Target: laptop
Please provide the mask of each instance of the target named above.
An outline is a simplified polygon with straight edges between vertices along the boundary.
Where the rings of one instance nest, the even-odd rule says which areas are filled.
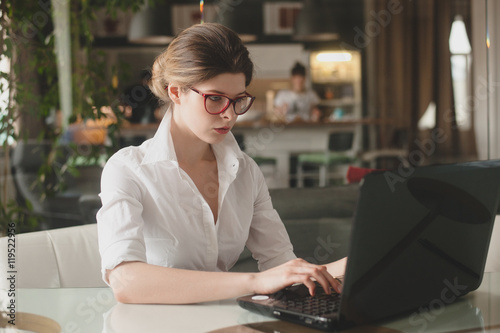
[[[374,172],[365,176],[360,185],[354,217],[342,294],[327,295],[320,286],[316,290],[317,295],[311,297],[304,285],[294,285],[270,295],[247,295],[237,299],[238,304],[245,309],[265,315],[327,331],[336,331],[408,315],[415,320],[424,311],[451,304],[464,295],[478,288],[482,281],[494,220],[500,203],[500,159],[462,163],[429,166]]]

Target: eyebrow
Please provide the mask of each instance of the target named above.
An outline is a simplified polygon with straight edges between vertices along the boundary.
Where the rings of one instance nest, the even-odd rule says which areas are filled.
[[[213,93],[227,96],[227,94],[223,92],[215,90],[208,90],[207,93]],[[247,91],[246,90],[237,94],[234,94],[237,96],[247,94]]]

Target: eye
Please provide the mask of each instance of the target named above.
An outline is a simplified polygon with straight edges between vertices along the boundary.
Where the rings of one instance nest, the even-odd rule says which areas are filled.
[[[220,96],[214,95],[210,95],[206,97],[208,98],[208,99],[213,102],[218,102],[222,100],[222,97]]]
[[[236,101],[236,103],[245,105],[249,104],[250,100],[251,99],[247,96],[241,96],[243,97],[239,97]]]

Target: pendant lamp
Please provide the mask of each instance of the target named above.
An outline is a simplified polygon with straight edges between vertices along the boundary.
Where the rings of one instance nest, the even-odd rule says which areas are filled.
[[[174,38],[171,27],[171,17],[169,5],[157,5],[153,8],[146,3],[144,7],[132,17],[128,36],[129,42],[138,44],[159,45],[164,45],[170,43]]]
[[[300,12],[294,27],[294,34],[291,38],[297,41],[309,42],[328,41],[336,40],[340,38],[340,35],[333,16],[332,8],[327,5],[325,1],[317,0],[306,0],[302,9]]]

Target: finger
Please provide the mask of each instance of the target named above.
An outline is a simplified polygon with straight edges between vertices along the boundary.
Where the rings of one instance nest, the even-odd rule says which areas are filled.
[[[311,296],[313,296],[315,295],[315,291],[316,285],[310,278],[306,278],[303,283],[308,289]]]
[[[332,276],[328,271],[326,275],[325,275],[328,281],[330,287],[331,286],[335,291],[335,292],[340,293],[342,292],[342,281],[337,277]]]
[[[343,284],[342,280],[341,280],[337,277],[335,277],[335,281],[336,280],[338,284],[337,285],[336,291],[339,293],[341,293],[343,289]]]
[[[336,288],[336,280],[329,273],[326,268],[327,267],[322,266],[320,270],[316,271],[318,272],[317,276],[315,276],[315,278],[320,285],[321,285],[324,290],[326,294],[331,294],[331,287],[333,287],[336,291],[335,286]]]
[[[335,291],[340,294],[342,291],[342,281],[337,277],[333,277],[333,283],[331,283],[332,286]]]
[[[320,284],[328,295],[332,292],[331,291],[330,287],[334,289],[336,293],[341,293],[342,291],[342,281],[337,277],[332,276],[328,271],[326,267],[327,266],[322,266],[323,269],[317,272],[319,273],[315,278]]]
[[[295,274],[307,275],[306,280],[316,280],[320,284],[327,294],[331,294],[331,286],[337,293],[341,293],[341,284],[339,280],[334,278],[328,271],[326,266],[320,266],[313,264],[301,259],[297,259],[293,261],[295,268]],[[308,285],[308,287],[314,285],[314,283]]]
[[[331,287],[336,287],[336,280],[330,275],[325,266],[320,266],[312,264],[305,262],[302,268],[302,274],[308,275],[308,279],[314,280],[318,282],[327,294],[331,294]]]

